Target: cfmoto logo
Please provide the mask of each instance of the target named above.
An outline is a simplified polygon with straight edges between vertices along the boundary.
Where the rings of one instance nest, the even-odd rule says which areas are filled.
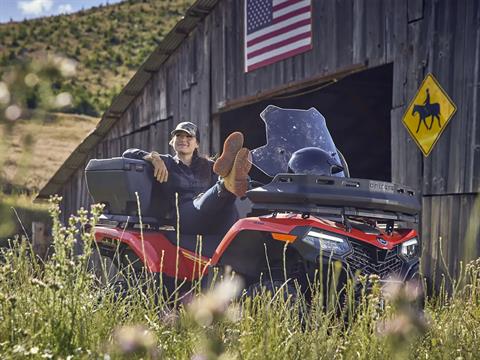
[[[381,238],[377,238],[377,240],[380,244],[384,246],[388,245],[388,242],[385,240]]]

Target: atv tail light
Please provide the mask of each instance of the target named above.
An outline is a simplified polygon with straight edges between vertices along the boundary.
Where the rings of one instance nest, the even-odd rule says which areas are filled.
[[[342,236],[337,234],[315,231],[311,230],[302,240],[304,242],[308,244],[313,246],[319,250],[326,253],[327,255],[333,253],[337,255],[342,255],[350,250],[350,246],[346,238]]]
[[[400,250],[402,256],[409,260],[419,255],[419,248],[418,239],[415,237],[403,243]]]
[[[271,233],[273,239],[290,243],[294,242],[297,238],[297,237],[298,236],[294,235],[279,233]]]

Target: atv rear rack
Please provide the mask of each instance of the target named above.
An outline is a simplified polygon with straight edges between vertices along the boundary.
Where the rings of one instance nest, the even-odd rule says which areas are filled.
[[[416,193],[413,189],[392,183],[366,179],[347,178],[292,174],[279,174],[267,185],[248,191],[247,196],[253,203],[253,210],[266,210],[276,212],[294,212],[302,214],[365,217],[392,221],[418,222],[418,216],[421,207]]]

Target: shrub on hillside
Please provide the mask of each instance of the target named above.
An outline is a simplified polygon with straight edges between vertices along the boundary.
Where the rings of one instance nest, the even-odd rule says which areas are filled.
[[[74,97],[73,105],[63,110],[64,112],[68,113],[83,114],[96,117],[99,116],[96,106],[90,102],[90,97],[86,94],[81,94],[83,95],[78,95]]]
[[[119,37],[113,34],[113,35],[110,36],[109,41],[110,45],[117,45],[121,43],[121,41]]]

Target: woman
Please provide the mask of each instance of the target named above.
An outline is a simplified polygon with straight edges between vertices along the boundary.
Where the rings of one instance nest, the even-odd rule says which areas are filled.
[[[176,155],[160,154],[154,151],[149,153],[138,149],[128,149],[123,153],[123,157],[142,159],[151,162],[154,168],[154,176],[160,188],[161,198],[157,200],[167,203],[166,209],[158,217],[174,219],[173,224],[176,225],[177,203],[178,198],[178,207],[180,232],[187,234],[224,234],[238,218],[238,214],[234,206],[234,202],[237,196],[243,196],[248,188],[247,179],[251,166],[248,149],[243,148],[243,135],[238,132],[232,133],[225,141],[222,154],[215,163],[199,155],[198,150],[200,138],[197,126],[190,122],[182,122],[171,132],[172,138],[169,144],[173,147]]]

